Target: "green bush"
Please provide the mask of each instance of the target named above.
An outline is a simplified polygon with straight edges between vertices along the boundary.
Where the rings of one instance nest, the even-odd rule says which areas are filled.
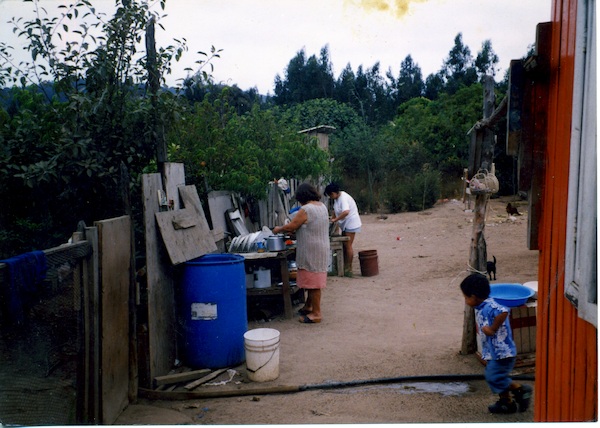
[[[416,175],[390,185],[385,192],[386,203],[390,212],[394,213],[408,211],[421,211],[432,207],[440,197],[441,187],[441,174],[437,171],[424,170]]]

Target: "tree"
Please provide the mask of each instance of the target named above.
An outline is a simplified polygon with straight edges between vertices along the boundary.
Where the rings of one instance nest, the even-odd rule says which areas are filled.
[[[319,59],[314,54],[306,60],[306,54],[304,49],[298,52],[294,58],[288,63],[284,80],[278,74],[275,79],[274,100],[277,105],[294,104],[317,98],[327,98],[332,96],[334,87],[334,79],[332,73],[332,67],[329,58],[329,51],[326,45],[321,50]]]
[[[454,45],[444,63],[441,72],[445,79],[445,91],[451,94],[455,93],[461,86],[469,86],[477,81],[477,73],[473,63],[471,52],[468,46],[464,45],[462,39],[462,33],[458,33],[454,40]]]
[[[384,123],[392,118],[395,112],[393,106],[392,101],[389,97],[389,88],[380,73],[380,64],[376,63],[372,67],[365,70],[360,65],[357,71],[351,100],[350,103],[367,124],[374,125]]]
[[[424,96],[430,100],[434,100],[438,98],[440,93],[444,90],[445,84],[444,78],[441,72],[439,72],[434,74],[430,74],[425,81],[425,85]]]
[[[399,74],[397,79],[394,78],[390,71],[388,71],[387,76],[390,81],[391,95],[394,99],[394,104],[396,107],[409,100],[423,95],[425,85],[422,78],[422,73],[420,67],[413,60],[411,55],[407,55],[407,57],[401,62]]]
[[[0,227],[8,236],[0,251],[14,251],[47,247],[64,241],[81,219],[90,224],[95,220],[123,214],[120,204],[115,202],[119,179],[119,166],[125,164],[133,180],[152,162],[155,152],[155,118],[167,129],[179,106],[171,92],[162,91],[154,107],[149,101],[144,84],[147,80],[146,59],[139,52],[148,21],[159,16],[144,2],[117,0],[115,14],[109,21],[97,14],[90,1],[80,0],[68,6],[59,5],[60,16],[50,17],[37,1],[32,2],[38,17],[28,22],[15,17],[12,22],[20,36],[27,39],[31,61],[16,69],[6,49],[0,49],[0,74],[4,82],[21,83],[21,89],[14,88],[12,95],[16,105],[0,131],[0,182],[7,184],[0,189],[0,197],[11,202],[0,214]],[[156,67],[162,81],[171,64],[185,49],[184,43],[157,50]],[[33,238],[21,246],[16,237],[21,235]]]
[[[214,101],[226,95],[228,99],[228,104],[235,109],[236,113],[240,115],[250,112],[252,108],[255,104],[260,105],[262,104],[257,88],[251,88],[245,91],[241,89],[236,85],[231,86],[219,84],[215,84],[211,81],[205,83],[192,78],[188,78],[183,81],[182,94],[192,107],[196,104],[206,99],[210,101]]]
[[[450,176],[460,177],[468,158],[468,143],[466,134],[469,129],[481,116],[481,104],[482,90],[480,84],[474,84],[467,88],[462,88],[455,94],[442,93],[437,100],[430,100],[423,98],[415,98],[400,106],[397,117],[391,125],[385,131],[388,139],[395,140],[403,144],[411,144],[418,143],[427,151],[429,158],[428,162],[435,168]]]
[[[343,69],[335,83],[334,90],[333,98],[337,101],[342,103],[346,103],[352,105],[353,101],[355,101],[355,84],[356,76],[349,63],[348,63],[344,69]]]
[[[499,58],[493,50],[491,40],[485,40],[482,44],[482,49],[478,54],[475,60],[474,64],[480,81],[485,75],[495,77],[497,70],[497,65],[499,61]]]
[[[326,125],[333,126],[336,130],[330,138],[335,139],[348,127],[360,121],[360,118],[355,110],[349,105],[330,99],[315,99],[296,105],[281,111],[281,116],[283,121],[288,123],[298,131],[309,128],[321,125]]]
[[[263,197],[269,181],[281,177],[301,179],[310,176],[318,176],[328,172],[328,155],[317,146],[316,142],[305,142],[292,121],[277,108],[262,110],[258,104],[254,104],[249,112],[238,114],[235,107],[230,104],[229,88],[224,87],[218,97],[212,100],[206,99],[196,104],[194,110],[185,113],[178,125],[172,129],[168,136],[170,157],[175,161],[186,162],[186,182],[196,185],[205,192],[212,190],[226,190],[239,192],[245,196],[259,199]]]

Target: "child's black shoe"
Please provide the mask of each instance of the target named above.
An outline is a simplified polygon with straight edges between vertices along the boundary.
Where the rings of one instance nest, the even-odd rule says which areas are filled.
[[[522,385],[517,389],[513,391],[513,395],[519,407],[519,412],[525,412],[529,408],[530,402],[532,395],[532,387],[528,385]]]
[[[517,403],[514,401],[510,401],[505,398],[501,398],[497,402],[487,407],[490,413],[501,414],[509,414],[517,412]]]

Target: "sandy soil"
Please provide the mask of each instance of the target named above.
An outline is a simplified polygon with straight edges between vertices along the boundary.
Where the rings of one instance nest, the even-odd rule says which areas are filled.
[[[238,373],[229,384],[222,386],[207,386],[197,389],[203,391],[268,389],[273,392],[280,385],[294,386],[418,376],[483,374],[483,367],[475,355],[460,355],[463,328],[464,302],[458,284],[467,274],[473,215],[460,200],[442,201],[426,212],[394,214],[382,220],[376,215],[363,215],[363,230],[355,239],[354,278],[329,277],[327,289],[323,293],[323,323],[307,325],[278,316],[269,322],[250,322],[249,328],[270,327],[281,332],[279,378],[273,381],[259,383],[248,381],[244,365],[234,368]],[[488,422],[533,422],[533,406],[526,412],[509,415],[491,415],[486,407],[496,399],[483,380],[440,382],[433,376],[423,383],[393,383],[379,382],[348,388],[316,388],[298,392],[254,394],[231,397],[173,401],[140,399],[123,413],[116,424],[304,424]],[[488,255],[497,259],[497,282],[525,282],[537,279],[538,252],[526,249],[527,220],[526,201],[516,201],[521,216],[509,218],[504,209],[508,201],[515,203],[515,197],[490,200],[485,233]],[[378,250],[379,275],[362,278],[357,253],[363,250]],[[534,376],[531,367],[520,369]]]

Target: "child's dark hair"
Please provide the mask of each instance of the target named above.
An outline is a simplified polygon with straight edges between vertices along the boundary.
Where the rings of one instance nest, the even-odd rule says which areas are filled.
[[[463,280],[460,285],[461,290],[465,296],[475,296],[482,299],[487,299],[490,294],[490,285],[487,277],[481,274],[476,273],[470,275]]]

